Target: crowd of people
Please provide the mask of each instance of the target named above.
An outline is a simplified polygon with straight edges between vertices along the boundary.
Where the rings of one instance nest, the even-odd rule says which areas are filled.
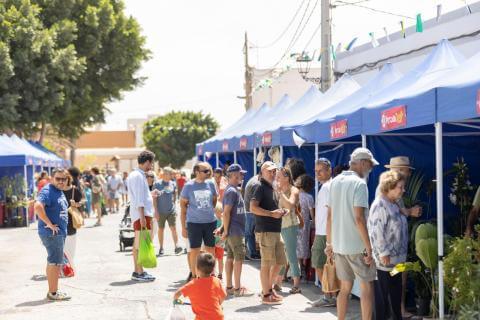
[[[91,210],[97,214],[97,225],[101,225],[102,204],[106,202],[111,213],[118,212],[119,201],[129,201],[131,219],[135,233],[132,280],[146,282],[156,280],[138,264],[138,252],[141,230],[154,230],[153,223],[158,225],[159,256],[164,254],[164,230],[167,222],[175,245],[174,254],[182,253],[176,224],[179,219],[181,235],[185,240],[189,273],[186,284],[175,293],[174,300],[187,296],[198,319],[223,319],[222,303],[227,296],[244,297],[255,295],[252,291],[242,285],[242,270],[245,259],[260,261],[261,304],[273,305],[283,303],[284,281],[292,281],[288,294],[302,293],[301,279],[307,277],[307,269],[312,268],[321,283],[326,262],[333,261],[340,285],[338,291],[322,290],[327,285],[320,283],[318,300],[312,301],[313,307],[336,307],[338,319],[345,319],[350,295],[355,280],[359,282],[362,319],[402,319],[406,314],[404,306],[406,278],[404,274],[389,275],[395,265],[406,261],[409,237],[407,223],[408,217],[419,217],[422,213],[421,206],[406,207],[402,200],[406,184],[414,168],[406,156],[393,157],[380,177],[373,203],[369,206],[367,180],[372,168],[380,164],[367,148],[356,148],[350,156],[349,165],[334,168],[327,158],[318,158],[315,163],[315,175],[320,187],[315,201],[312,195],[316,180],[308,175],[302,160],[290,158],[283,167],[269,161],[261,164],[259,174],[244,182],[246,171],[237,163],[213,169],[207,161],[194,164],[191,180],[167,167],[162,169],[157,176],[153,169],[155,157],[151,151],[144,151],[138,157],[138,168],[120,177],[111,169],[105,178],[96,167],[82,174],[75,168],[54,170],[48,183],[43,181],[49,178],[41,174],[38,184],[40,190],[35,207],[39,220],[39,235],[48,253],[47,276],[49,285],[48,300],[64,300],[70,297],[58,290],[58,276],[64,253],[74,241],[76,230],[72,227],[68,213],[68,206],[84,207],[87,213],[90,200]],[[480,203],[480,190],[474,202],[478,204],[472,212],[478,214]],[[177,199],[181,208],[177,219]],[[311,244],[310,237],[313,228],[315,236]]]

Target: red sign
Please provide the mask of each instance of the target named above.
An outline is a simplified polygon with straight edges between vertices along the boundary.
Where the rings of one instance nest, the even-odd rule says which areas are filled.
[[[381,118],[381,130],[390,130],[406,126],[407,120],[406,105],[400,105],[402,106],[397,106],[383,111]]]
[[[478,90],[477,93],[476,108],[477,114],[480,115],[480,90]]]
[[[228,151],[229,147],[228,142],[229,141],[225,140],[222,145],[222,150],[224,151]]]
[[[269,132],[265,133],[264,133],[262,137],[262,145],[268,146],[272,144],[272,134]]]
[[[245,150],[247,147],[247,138],[241,138],[240,141],[239,146],[241,150]]]
[[[330,133],[331,139],[338,139],[346,136],[348,131],[347,122],[346,118],[345,120],[336,121],[336,122],[330,124]]]

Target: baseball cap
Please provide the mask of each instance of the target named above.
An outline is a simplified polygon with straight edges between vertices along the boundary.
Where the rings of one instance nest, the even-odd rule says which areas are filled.
[[[360,147],[358,148],[357,148],[352,152],[350,160],[353,161],[364,160],[368,160],[372,162],[374,166],[379,165],[378,161],[373,157],[373,155],[369,149],[361,147]]]
[[[261,169],[262,170],[266,169],[267,170],[277,169],[278,168],[276,164],[274,162],[270,161],[267,161],[262,164]]]
[[[223,169],[217,167],[217,168],[214,169],[214,173],[223,173]]]
[[[238,164],[233,164],[228,167],[227,172],[228,173],[236,172],[247,173],[247,171],[243,170],[242,167]]]

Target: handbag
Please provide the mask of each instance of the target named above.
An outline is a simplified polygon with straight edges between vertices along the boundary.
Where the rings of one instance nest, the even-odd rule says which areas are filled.
[[[69,209],[68,207],[68,212],[69,212],[72,218],[72,224],[75,229],[78,229],[82,227],[84,222],[83,216],[82,215],[80,211],[77,207],[70,205]],[[72,196],[71,200],[74,200],[74,197],[75,187],[72,187]]]
[[[336,274],[336,270],[334,262],[332,258],[327,258],[327,262],[325,264],[323,268],[323,274],[321,282],[322,284],[322,291],[325,293],[334,293],[339,291],[340,289],[340,282]]]
[[[66,254],[64,252],[64,262],[62,266],[62,273],[64,277],[73,277],[75,274],[74,270]]]

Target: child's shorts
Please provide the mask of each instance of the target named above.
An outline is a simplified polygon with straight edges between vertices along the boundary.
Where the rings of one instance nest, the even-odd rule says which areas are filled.
[[[224,255],[224,248],[217,246],[215,246],[215,258],[218,259],[223,259]]]

